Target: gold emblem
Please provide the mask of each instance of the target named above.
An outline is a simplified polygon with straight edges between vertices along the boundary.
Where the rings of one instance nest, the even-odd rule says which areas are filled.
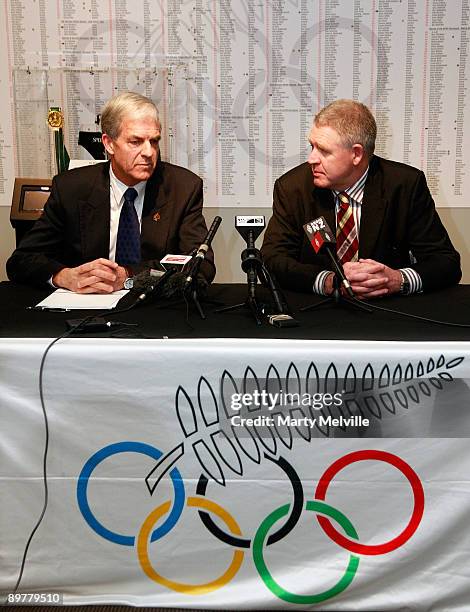
[[[47,120],[48,125],[53,129],[57,130],[63,128],[64,121],[63,119],[63,115],[60,108],[54,107],[49,109]]]
[[[161,217],[159,212],[156,212],[153,216],[153,221],[157,222],[159,221]]]

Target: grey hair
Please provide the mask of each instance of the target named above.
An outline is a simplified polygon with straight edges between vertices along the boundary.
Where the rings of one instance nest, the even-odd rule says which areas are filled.
[[[345,147],[351,147],[355,144],[361,144],[367,156],[370,158],[374,153],[377,128],[375,119],[368,107],[362,103],[347,99],[340,99],[331,103],[319,111],[314,119],[314,124],[318,127],[328,126],[334,129],[339,135]]]
[[[158,110],[156,106],[150,99],[135,92],[126,91],[115,96],[106,103],[102,111],[101,118],[101,127],[102,133],[104,133],[114,140],[119,137],[122,121],[125,116],[140,117],[152,117],[160,124]]]

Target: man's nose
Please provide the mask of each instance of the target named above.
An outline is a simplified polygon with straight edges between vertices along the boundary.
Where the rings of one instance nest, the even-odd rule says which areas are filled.
[[[314,165],[319,163],[319,159],[318,154],[315,148],[313,148],[310,153],[307,160],[310,165]]]
[[[152,145],[149,140],[148,140],[143,143],[141,151],[141,154],[146,157],[151,157],[153,153],[153,149]]]

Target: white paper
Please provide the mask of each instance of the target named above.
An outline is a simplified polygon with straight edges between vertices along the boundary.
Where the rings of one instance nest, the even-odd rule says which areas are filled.
[[[36,305],[37,308],[48,309],[61,309],[68,310],[83,309],[90,310],[94,309],[103,310],[114,308],[122,297],[128,293],[127,289],[114,292],[110,294],[80,294],[64,289],[58,289]]]
[[[93,165],[106,162],[106,160],[84,159],[70,159],[68,169],[70,170],[81,167]]]

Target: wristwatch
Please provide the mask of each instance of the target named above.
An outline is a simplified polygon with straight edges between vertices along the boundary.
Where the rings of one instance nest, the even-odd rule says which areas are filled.
[[[399,270],[401,275],[401,281],[399,293],[404,295],[408,295],[410,291],[410,284],[408,278],[403,272],[402,270]]]
[[[132,277],[127,277],[124,282],[124,289],[131,290],[129,289],[133,289],[134,283],[134,281]]]

